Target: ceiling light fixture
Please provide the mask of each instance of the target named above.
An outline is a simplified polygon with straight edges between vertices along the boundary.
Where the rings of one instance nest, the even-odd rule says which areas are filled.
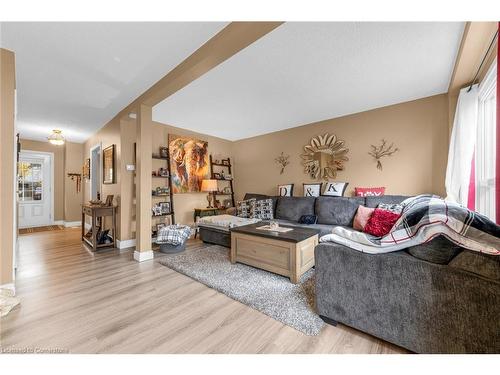
[[[61,132],[63,131],[54,129],[52,133],[48,138],[48,140],[51,144],[56,145],[62,145],[65,143],[65,139],[62,135]]]

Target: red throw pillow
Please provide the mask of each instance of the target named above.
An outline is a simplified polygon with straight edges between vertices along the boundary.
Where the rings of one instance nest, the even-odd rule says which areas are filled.
[[[368,222],[364,228],[364,232],[378,237],[382,237],[388,234],[394,225],[401,215],[390,211],[380,209],[376,208],[372,214]]]
[[[385,187],[373,187],[369,188],[355,187],[355,196],[365,197],[368,196],[383,196],[385,192]]]

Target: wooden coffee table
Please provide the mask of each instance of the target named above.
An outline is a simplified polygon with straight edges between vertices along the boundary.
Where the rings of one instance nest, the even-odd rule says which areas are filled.
[[[259,223],[238,227],[231,229],[231,248],[230,259],[233,264],[238,262],[269,271],[278,274],[289,277],[292,283],[297,283],[302,275],[307,271],[314,266],[314,249],[318,242],[318,236],[319,230],[309,228],[295,227],[280,225],[280,227],[293,228],[288,232],[277,232],[259,229],[256,228],[269,224],[266,222],[259,222]]]

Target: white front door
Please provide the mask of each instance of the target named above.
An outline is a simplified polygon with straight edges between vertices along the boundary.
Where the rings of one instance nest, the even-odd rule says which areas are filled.
[[[39,154],[32,152],[21,152],[19,160],[18,173],[18,198],[19,206],[18,215],[20,228],[35,227],[49,225],[53,224],[52,211],[51,193],[52,185],[51,167],[52,159],[51,154]]]

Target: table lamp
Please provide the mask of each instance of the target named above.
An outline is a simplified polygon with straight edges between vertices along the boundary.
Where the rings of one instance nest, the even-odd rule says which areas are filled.
[[[206,180],[202,180],[201,189],[202,192],[208,192],[207,200],[208,202],[208,207],[206,208],[214,208],[212,205],[212,193],[218,191],[217,180],[210,179]]]

